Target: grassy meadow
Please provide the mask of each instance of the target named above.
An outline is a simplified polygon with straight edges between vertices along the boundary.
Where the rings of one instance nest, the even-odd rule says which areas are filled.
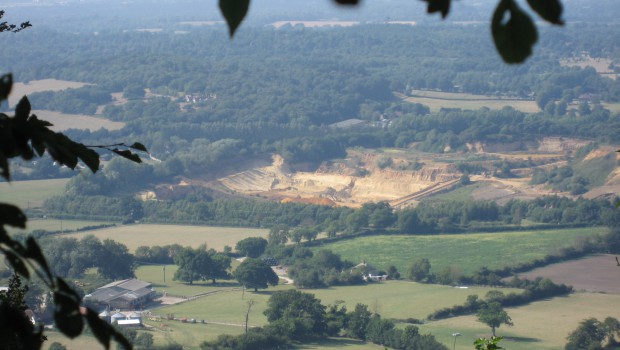
[[[412,261],[419,258],[428,258],[432,266],[432,271],[437,272],[448,266],[455,266],[465,274],[470,274],[484,266],[495,268],[512,265],[533,260],[555,252],[564,247],[574,246],[575,242],[585,237],[606,233],[606,228],[600,227],[588,228],[541,230],[510,232],[463,234],[417,236],[413,235],[390,235],[362,237],[343,240],[313,248],[314,250],[329,249],[336,253],[341,254],[342,258],[356,263],[365,260],[370,264],[379,268],[386,269],[391,265],[395,265],[402,274],[406,273]]]
[[[66,237],[71,237],[80,238],[91,233],[100,239],[111,239],[126,245],[130,252],[134,252],[137,247],[145,245],[150,246],[160,245],[179,244],[183,246],[190,246],[195,248],[206,243],[208,248],[212,248],[217,250],[221,250],[226,246],[234,247],[237,242],[245,238],[252,237],[267,237],[268,233],[267,229],[229,227],[201,226],[165,225],[145,224],[121,226],[108,228],[87,232],[67,234]]]
[[[468,294],[484,295],[490,288],[479,288],[461,289],[444,286],[429,285],[400,281],[389,281],[389,282],[360,286],[337,287],[328,289],[304,290],[305,292],[312,293],[326,305],[342,299],[350,310],[358,303],[364,303],[388,318],[405,318],[409,317],[422,318],[435,309],[464,302]],[[171,333],[174,340],[192,346],[203,340],[213,339],[217,333],[211,334],[207,331],[211,327],[222,333],[239,334],[243,323],[248,301],[252,299],[255,303],[250,312],[249,322],[250,326],[261,326],[268,322],[263,314],[269,298],[274,291],[292,288],[292,286],[282,285],[257,292],[233,290],[200,298],[189,302],[160,308],[153,310],[153,314],[164,317],[170,313],[177,317],[193,318],[207,321],[207,325],[185,325],[172,321],[161,321],[175,331]],[[353,349],[381,349],[378,346],[348,339],[332,339],[324,342],[298,345],[298,349],[334,349],[341,346],[351,347]],[[231,324],[229,325],[216,325],[211,322]],[[515,291],[511,289],[504,292]]]
[[[13,181],[9,183],[5,182],[0,182],[0,198],[3,202],[16,205],[23,209],[34,208],[40,207],[44,200],[53,196],[63,194],[65,186],[69,179],[49,179],[46,180]]]
[[[169,294],[188,297],[200,294],[223,290],[227,290],[238,287],[238,283],[234,280],[226,281],[217,280],[215,286],[209,281],[196,281],[191,285],[173,280],[174,273],[179,268],[175,265],[165,265],[165,282],[164,277],[163,265],[144,265],[137,268],[135,272],[137,278],[152,283],[154,288],[159,292],[163,293],[164,291]]]
[[[507,310],[515,325],[511,327],[502,326],[498,330],[498,335],[507,336],[503,345],[511,350],[541,349],[558,350],[563,349],[566,337],[584,318],[593,317],[603,319],[608,316],[620,318],[620,295],[585,293],[577,293],[566,297],[554,298]],[[251,326],[265,325],[266,319],[263,314],[269,297],[274,291],[287,289],[291,286],[280,286],[257,292],[246,291],[244,295],[238,290],[208,296],[184,303],[152,310],[154,314],[164,316],[171,313],[178,317],[205,319],[208,325],[185,325],[174,321],[150,322],[154,326],[161,328],[156,338],[160,341],[174,340],[189,345],[191,349],[203,340],[213,339],[219,333],[240,334],[248,299],[255,302],[248,321]],[[369,309],[380,313],[383,317],[401,319],[409,317],[423,318],[431,311],[463,302],[468,294],[484,295],[491,288],[475,288],[463,289],[401,281],[390,281],[364,286],[353,286],[303,291],[315,294],[326,305],[342,299],[350,310],[359,302],[369,305]],[[477,337],[490,336],[490,329],[476,320],[475,316],[463,316],[417,325],[423,334],[430,333],[451,349],[453,344],[452,333],[458,332],[463,335],[457,339],[456,349],[472,349],[472,343]],[[375,349],[375,345],[343,339],[333,339],[321,343],[299,345],[298,349],[329,349],[341,346],[349,346],[353,349]],[[217,325],[209,322],[226,323],[231,325]],[[396,325],[404,328],[405,323]],[[168,334],[162,331],[168,329]]]
[[[526,350],[537,349],[560,350],[564,348],[568,334],[577,328],[579,322],[587,318],[594,317],[601,320],[608,316],[620,319],[620,296],[616,295],[587,293],[576,293],[569,296],[536,302],[517,308],[507,308],[506,310],[513,320],[514,327],[501,326],[497,331],[497,335],[506,337],[502,345],[511,350]],[[475,339],[482,336],[490,337],[490,328],[477,321],[475,316],[462,316],[433,322],[420,326],[421,333],[432,333],[438,340],[451,347],[453,343],[452,333],[458,332],[464,335],[457,339],[456,349],[470,350]]]

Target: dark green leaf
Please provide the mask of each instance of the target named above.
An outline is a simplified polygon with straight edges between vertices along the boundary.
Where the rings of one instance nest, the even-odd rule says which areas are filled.
[[[1,172],[0,175],[8,181],[10,180],[10,175],[8,159],[5,155],[0,152],[0,168]]]
[[[227,23],[229,30],[230,37],[233,37],[235,32],[240,24],[243,20],[247,13],[249,8],[250,0],[219,0],[219,7]]]
[[[142,162],[140,158],[137,154],[135,154],[128,150],[111,149],[113,150],[111,151],[127,159],[137,163],[141,163]]]
[[[549,22],[558,25],[562,25],[565,23],[561,18],[563,10],[562,3],[558,0],[527,0],[530,7],[544,19]]]
[[[74,338],[81,334],[84,324],[79,308],[80,298],[62,279],[58,278],[56,280],[56,284],[58,288],[54,293],[54,301],[55,307],[54,316],[55,324],[62,333],[71,338]]]
[[[15,111],[15,118],[18,120],[22,121],[26,121],[28,118],[30,114],[31,110],[31,106],[29,101],[27,97],[25,96],[20,99],[20,100],[17,105]]]
[[[520,9],[513,0],[501,0],[496,9],[492,21],[492,32],[495,45],[503,60],[507,63],[522,63],[532,52],[532,47],[536,42],[538,37],[536,29],[530,17]]]
[[[9,250],[5,250],[3,249],[4,254],[9,263],[16,273],[26,278],[30,278],[30,273],[22,258],[17,255],[11,251]]]
[[[11,91],[13,82],[12,74],[8,74],[2,75],[0,78],[0,101],[6,100]]]
[[[428,3],[427,12],[430,13],[440,12],[442,16],[442,18],[446,18],[446,17],[449,13],[450,10],[451,0],[422,0]]]
[[[0,203],[0,225],[8,225],[19,228],[26,229],[26,221],[27,219],[24,213],[17,207],[13,205],[8,204]]]
[[[134,142],[133,144],[129,146],[131,148],[148,153],[148,152],[145,146],[142,144],[138,142]]]
[[[87,308],[86,319],[89,325],[91,330],[101,345],[102,344],[107,350],[110,347],[111,333],[109,329],[108,330],[109,325],[104,321],[99,318],[98,314],[89,308]]]
[[[335,0],[336,3],[340,5],[356,5],[360,2],[357,0]]]
[[[28,237],[26,241],[26,256],[31,259],[37,262],[41,267],[49,279],[52,280],[52,274],[47,262],[39,246],[33,237]]]
[[[77,155],[86,165],[93,173],[98,172],[100,164],[99,154],[93,150],[83,145],[84,144],[75,143],[72,145],[72,149]]]

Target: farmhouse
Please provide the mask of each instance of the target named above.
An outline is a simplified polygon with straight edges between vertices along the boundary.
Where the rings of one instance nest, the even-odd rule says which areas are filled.
[[[99,288],[92,293],[85,296],[85,300],[103,305],[111,309],[127,309],[132,310],[137,309],[141,309],[143,305],[153,299],[155,292],[151,283],[135,279],[125,279],[127,280],[116,281]]]

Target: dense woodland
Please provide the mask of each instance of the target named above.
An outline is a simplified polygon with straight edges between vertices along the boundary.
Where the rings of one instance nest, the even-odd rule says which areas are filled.
[[[408,146],[411,142],[421,142],[420,149],[437,152],[449,144],[454,151],[469,141],[502,142],[532,138],[541,135],[575,136],[609,142],[617,141],[617,119],[595,103],[577,111],[568,109],[566,105],[585,93],[595,96],[594,101],[620,101],[620,82],[602,77],[590,68],[562,67],[558,61],[586,52],[595,57],[616,57],[615,26],[605,28],[606,36],[596,36],[600,28],[590,24],[576,24],[561,31],[548,30],[542,38],[541,53],[521,66],[506,66],[493,55],[493,48],[483,40],[486,27],[473,25],[436,27],[393,25],[367,25],[326,30],[274,29],[254,29],[230,42],[216,30],[194,29],[185,34],[129,32],[73,33],[34,30],[19,37],[3,37],[2,43],[13,48],[1,61],[9,63],[11,54],[22,53],[29,59],[10,64],[18,80],[26,81],[50,77],[96,84],[77,89],[32,94],[31,101],[37,108],[76,113],[94,113],[97,106],[107,104],[103,116],[128,123],[120,132],[70,132],[71,136],[81,140],[96,142],[138,136],[156,157],[165,161],[177,160],[173,175],[186,174],[205,169],[229,157],[279,152],[292,161],[318,161],[341,157],[346,147]],[[530,115],[512,110],[492,111],[448,111],[432,114],[423,106],[399,102],[392,92],[410,93],[412,88],[494,95],[506,98],[535,99],[544,112]],[[328,129],[329,124],[352,118],[378,120],[381,115],[395,119],[395,126],[387,130],[372,128],[355,132]],[[110,93],[122,92],[129,102],[121,106],[112,105]],[[181,104],[187,95],[198,96],[197,102]],[[144,88],[152,92],[145,101]]]

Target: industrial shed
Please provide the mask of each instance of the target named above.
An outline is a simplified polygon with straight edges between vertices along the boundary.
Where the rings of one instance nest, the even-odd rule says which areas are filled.
[[[109,309],[129,310],[142,309],[143,305],[151,301],[155,295],[155,291],[152,287],[151,283],[135,279],[128,279],[126,280],[116,281],[104,286],[85,296],[85,300],[90,302],[99,304],[105,306]]]

